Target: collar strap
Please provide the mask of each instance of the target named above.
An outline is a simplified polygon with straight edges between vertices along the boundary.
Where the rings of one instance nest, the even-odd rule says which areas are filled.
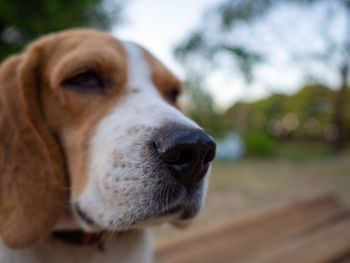
[[[52,233],[53,236],[63,241],[71,244],[80,245],[87,245],[100,244],[101,242],[102,233],[87,233],[80,230],[76,230],[74,231],[56,231]]]

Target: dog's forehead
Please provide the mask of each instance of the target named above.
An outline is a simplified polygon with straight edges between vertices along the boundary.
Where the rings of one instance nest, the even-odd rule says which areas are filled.
[[[126,53],[127,63],[127,68],[129,83],[129,85],[134,86],[141,86],[144,84],[142,82],[146,79],[150,80],[155,87],[161,92],[169,90],[176,87],[179,91],[182,87],[182,82],[172,73],[153,55],[146,49],[138,44],[128,41],[121,41],[122,44]]]
[[[119,39],[107,33],[88,29],[81,29],[79,30],[68,30],[58,34],[47,37],[47,38],[52,40],[50,45],[46,45],[47,49],[45,53],[49,54],[46,69],[47,73],[52,72],[51,68],[58,64],[58,61],[62,59],[70,53],[79,50],[83,51],[88,49],[98,51],[108,50],[116,54],[123,59],[127,66],[126,70],[131,70],[130,63],[135,64],[135,58],[138,62],[142,61],[148,68],[148,76],[159,91],[164,92],[174,87],[181,89],[182,85],[181,81],[173,74],[153,55],[146,49],[140,45],[131,42],[119,40]],[[43,39],[44,42],[47,39]],[[131,75],[128,72],[127,75]]]
[[[122,42],[124,48],[126,52],[127,58],[127,70],[128,88],[139,91],[140,90],[147,90],[152,91],[152,86],[150,82],[152,70],[149,64],[150,64],[145,57],[144,51],[141,47],[136,44],[132,42],[124,41],[126,42]]]
[[[106,48],[110,47],[117,50],[118,52],[122,52],[122,46],[119,40],[109,34],[105,32],[97,31],[90,29],[77,29],[73,30],[68,30],[57,34],[57,35],[53,34],[52,36],[55,40],[56,44],[55,45],[56,47],[65,49],[68,47],[73,48]]]

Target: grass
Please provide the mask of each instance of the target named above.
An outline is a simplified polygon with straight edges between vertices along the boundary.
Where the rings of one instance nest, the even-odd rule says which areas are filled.
[[[307,142],[309,143],[301,142],[285,142],[283,143],[278,143],[275,148],[274,153],[275,156],[283,157],[285,158],[303,160],[311,158],[311,159],[332,157],[334,155],[334,151],[330,145],[325,143],[317,142]]]

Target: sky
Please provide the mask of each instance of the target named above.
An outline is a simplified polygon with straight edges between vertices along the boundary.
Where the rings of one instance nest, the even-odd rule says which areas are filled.
[[[173,48],[183,39],[200,23],[203,13],[209,8],[216,5],[219,1],[217,0],[178,0],[174,1],[164,0],[132,0],[126,7],[125,13],[126,21],[120,26],[113,30],[113,34],[122,39],[134,41],[141,44],[153,53],[158,58],[170,69],[176,74],[183,78],[184,73],[181,65],[177,62],[172,53]]]
[[[225,109],[238,100],[252,101],[268,95],[272,92],[292,93],[304,83],[303,73],[307,69],[300,67],[301,63],[293,63],[286,59],[287,55],[284,49],[286,43],[296,45],[300,48],[306,47],[312,50],[322,49],[322,40],[314,36],[313,32],[320,29],[319,17],[325,9],[321,7],[312,11],[295,9],[288,7],[282,8],[268,17],[265,24],[256,26],[252,29],[243,28],[235,33],[237,38],[242,38],[249,46],[249,41],[256,46],[252,35],[264,35],[266,39],[276,38],[279,34],[269,34],[269,28],[283,32],[283,38],[267,42],[265,46],[272,45],[267,48],[270,62],[257,66],[255,73],[255,80],[252,84],[247,85],[239,71],[234,69],[227,75],[227,71],[219,70],[213,72],[207,82],[207,88],[214,98],[219,109]],[[148,49],[179,77],[184,80],[185,74],[183,67],[178,63],[173,54],[174,47],[189,35],[203,20],[203,14],[221,2],[217,0],[131,0],[125,9],[126,22],[113,30],[113,34],[120,39],[135,41]],[[327,68],[311,65],[312,70],[317,71],[317,75],[324,77],[323,82],[333,85],[337,85],[337,78]],[[339,25],[335,25],[334,33],[343,30]]]

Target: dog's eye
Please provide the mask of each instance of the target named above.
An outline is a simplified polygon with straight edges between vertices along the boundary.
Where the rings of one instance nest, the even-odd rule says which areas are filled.
[[[175,88],[170,91],[168,91],[166,95],[169,100],[171,103],[175,103],[178,97],[180,92],[179,91],[177,88]]]
[[[92,71],[88,71],[76,75],[63,81],[62,85],[71,87],[76,88],[91,90],[102,89],[103,87],[103,82],[100,76],[96,73]]]

